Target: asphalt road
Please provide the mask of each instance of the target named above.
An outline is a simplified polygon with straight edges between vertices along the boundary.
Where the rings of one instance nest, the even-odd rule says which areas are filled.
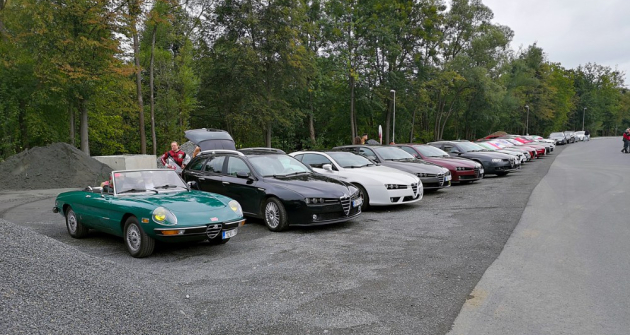
[[[202,333],[306,334],[311,333],[346,334],[446,334],[469,295],[484,273],[500,253],[518,222],[532,192],[563,150],[578,157],[580,149],[598,145],[595,141],[559,147],[552,155],[528,164],[519,172],[503,177],[489,177],[478,183],[456,186],[430,194],[416,204],[371,210],[352,222],[313,228],[295,228],[283,233],[271,233],[259,222],[251,221],[226,245],[210,246],[204,243],[188,246],[159,245],[152,257],[136,260],[127,254],[121,239],[94,232],[86,239],[79,240],[68,237],[62,217],[51,212],[55,195],[62,190],[23,191],[0,191],[0,217],[49,238],[56,253],[83,255],[82,263],[110,265],[115,276],[106,276],[98,284],[101,290],[108,285],[124,286],[125,282],[143,279],[147,295],[159,294],[165,306],[136,305],[138,315],[145,315],[147,325],[155,322],[150,311],[174,309],[172,323],[159,323],[166,333],[181,333],[183,324]],[[98,312],[98,300],[92,302],[92,311],[86,314],[70,299],[54,307],[66,313],[59,320],[37,319],[27,326],[20,315],[11,312],[11,302],[0,298],[0,311],[6,311],[0,325],[15,332],[50,331],[63,327],[68,332],[86,332],[86,325],[92,325],[102,332],[144,332],[120,322],[115,329]],[[0,258],[0,272],[10,270],[7,258],[20,251],[6,248]],[[581,195],[567,193],[567,204],[579,204]],[[30,295],[21,295],[22,310],[37,304],[29,303]],[[93,295],[95,299],[116,299],[114,291],[111,296],[101,293]],[[3,282],[4,288],[26,284]],[[63,291],[67,283],[61,282],[56,286]],[[617,183],[618,179],[605,179],[605,183]],[[65,323],[64,317],[73,318],[73,323]],[[72,256],[66,264],[58,265],[71,267]],[[40,265],[29,266],[34,273]],[[562,181],[569,176],[559,175]]]
[[[549,172],[534,191],[519,223],[500,256],[487,271],[462,309],[451,334],[630,334],[630,220],[627,213],[630,182],[630,156],[619,152],[622,145],[618,138],[596,140],[575,146],[571,145],[556,159]]]

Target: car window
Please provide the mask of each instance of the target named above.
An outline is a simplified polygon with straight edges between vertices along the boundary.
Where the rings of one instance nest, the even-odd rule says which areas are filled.
[[[189,167],[189,170],[193,170],[198,171],[202,170],[206,161],[204,158],[193,161],[192,163]]]
[[[360,148],[359,151],[360,154],[370,158],[376,160],[377,158],[376,154],[370,149],[366,148]]]
[[[332,162],[326,157],[322,155],[318,154],[305,154],[302,160],[302,163],[309,165],[312,167],[317,168],[323,168],[324,163],[325,164],[331,164],[332,166]]]
[[[229,159],[227,165],[227,174],[232,176],[236,176],[238,172],[239,173],[245,173],[251,176],[251,172],[249,168],[245,162],[241,159],[237,157],[229,157]]]
[[[292,156],[299,161],[303,161],[304,154],[300,154],[298,155]]]
[[[418,153],[412,148],[410,147],[398,147],[401,149],[415,157],[418,157]]]
[[[445,151],[450,153],[457,152],[457,149],[455,147],[448,145],[444,145],[442,149]]]
[[[225,159],[225,156],[214,156],[212,157],[206,161],[205,166],[205,171],[213,173],[221,173]]]

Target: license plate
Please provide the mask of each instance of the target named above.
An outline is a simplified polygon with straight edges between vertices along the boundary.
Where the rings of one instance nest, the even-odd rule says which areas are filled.
[[[362,205],[363,201],[362,197],[352,201],[352,207],[358,207]]]
[[[445,181],[450,181],[451,179],[451,175],[447,175],[446,177],[445,175]]]
[[[222,239],[227,239],[232,237],[236,235],[237,235],[237,228],[233,229],[225,231],[222,232]]]

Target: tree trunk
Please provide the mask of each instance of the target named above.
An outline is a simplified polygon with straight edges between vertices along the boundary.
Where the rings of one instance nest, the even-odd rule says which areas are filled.
[[[409,143],[413,143],[414,141],[414,130],[415,118],[417,110],[414,108],[412,116],[411,127],[411,129],[409,139]]]
[[[83,99],[79,99],[79,106],[81,115],[80,124],[80,132],[81,150],[89,156],[90,154],[88,135],[88,117],[87,102]]]
[[[270,148],[272,147],[271,143],[272,133],[272,123],[270,122],[267,123],[265,141],[267,147]]]
[[[390,129],[392,113],[391,110],[392,102],[391,104],[391,99],[387,98],[386,105],[386,111],[387,109],[386,115],[384,141],[385,145],[390,143]]]
[[[309,107],[310,111],[309,116],[309,131],[310,139],[312,144],[315,145],[316,143],[314,124],[314,109],[313,102],[312,93],[309,89]],[[308,79],[307,86],[308,89],[310,86],[310,79]]]
[[[350,70],[349,75],[350,97],[350,109],[351,125],[351,129],[352,141],[349,143],[354,143],[354,139],[357,135],[358,129],[356,129],[356,118],[354,109],[355,91],[355,86],[354,77],[351,70]]]
[[[141,139],[141,153],[146,155],[146,137],[145,133],[144,110],[142,93],[141,78],[141,69],[139,57],[139,44],[138,33],[136,27],[137,15],[135,12],[140,10],[139,5],[136,0],[132,5],[130,2],[129,6],[130,16],[133,18],[131,23],[132,27],[133,43],[133,47],[135,66],[136,78],[137,94],[139,113],[140,141]]]
[[[69,123],[70,145],[75,146],[75,115],[73,107],[71,103],[68,104],[69,120],[70,118]]]
[[[21,138],[21,142],[22,150],[30,148],[29,147],[28,127],[26,117],[26,101],[21,99],[19,102],[19,109],[18,120]]]
[[[151,125],[152,147],[153,155],[156,155],[156,150],[157,145],[156,141],[155,122],[155,113],[154,90],[154,53],[156,37],[157,23],[154,27],[152,34],[152,40],[150,60],[150,105],[151,121]]]

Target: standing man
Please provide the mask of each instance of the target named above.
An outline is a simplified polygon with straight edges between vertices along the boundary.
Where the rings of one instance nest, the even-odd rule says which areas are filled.
[[[627,128],[623,134],[623,140],[624,146],[621,152],[626,153],[630,153],[629,149],[630,143],[630,128]]]
[[[364,133],[361,138],[361,143],[359,144],[366,144],[366,143],[368,140],[368,134],[366,133]]]
[[[585,141],[589,141],[590,139],[590,132],[587,130],[585,130]]]
[[[191,158],[183,151],[179,147],[178,143],[174,140],[171,144],[171,150],[166,152],[161,158],[162,163],[168,168],[174,169],[178,174],[187,165]]]

